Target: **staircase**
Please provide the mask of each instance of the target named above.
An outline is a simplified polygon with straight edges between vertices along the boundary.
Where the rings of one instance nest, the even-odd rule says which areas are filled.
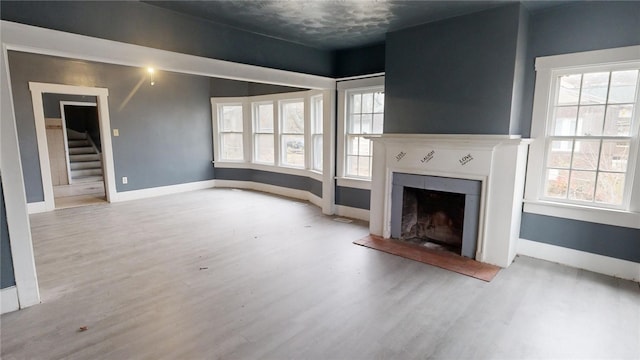
[[[101,155],[90,138],[86,133],[81,133],[67,128],[68,149],[69,155],[71,182],[73,184],[95,182],[99,182],[103,181],[102,159]]]

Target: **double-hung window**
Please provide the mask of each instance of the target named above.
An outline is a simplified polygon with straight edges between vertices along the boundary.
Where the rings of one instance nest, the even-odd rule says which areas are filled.
[[[559,214],[580,220],[602,222],[625,226],[628,222],[624,218],[640,220],[640,218],[626,215],[637,213],[639,209],[640,191],[633,185],[638,183],[638,144],[640,81],[640,58],[630,62],[627,55],[620,61],[615,61],[615,54],[634,54],[627,48],[595,52],[600,57],[594,65],[589,64],[589,59],[594,53],[583,53],[545,58],[538,61],[538,74],[532,131],[533,142],[531,147],[527,185],[525,200],[535,204],[524,207],[543,214],[554,215],[554,211],[546,212],[535,206],[536,201],[556,206],[566,206]],[[577,212],[566,211],[571,208],[587,210],[590,215],[584,216]],[[603,63],[601,58],[607,54],[612,55],[612,61]],[[631,47],[636,49],[635,54],[640,56],[640,47]],[[595,215],[598,208],[603,216]],[[556,62],[561,66],[553,67]],[[606,219],[619,217],[611,221]],[[605,216],[608,209],[610,216]]]
[[[274,164],[275,159],[274,144],[274,106],[273,102],[266,102],[262,103],[254,103],[252,107],[253,113],[253,127],[254,125],[253,140],[254,151],[253,158],[253,162],[264,164]]]
[[[219,160],[233,162],[244,161],[244,149],[243,132],[244,128],[243,123],[243,103],[219,103],[216,107],[216,115],[217,119],[216,124],[218,131],[217,141],[219,145]]]
[[[315,171],[322,172],[323,168],[323,99],[322,95],[318,95],[311,98],[311,139],[312,144],[310,148],[311,152],[311,162],[312,164],[311,169]]]
[[[340,185],[368,188],[369,184],[358,185],[357,180],[369,182],[371,178],[373,154],[373,145],[370,136],[382,134],[384,118],[384,77],[363,79],[339,83],[339,157],[340,155],[338,173]]]
[[[285,166],[303,168],[305,167],[305,121],[304,100],[289,100],[280,102],[280,124],[281,164]]]

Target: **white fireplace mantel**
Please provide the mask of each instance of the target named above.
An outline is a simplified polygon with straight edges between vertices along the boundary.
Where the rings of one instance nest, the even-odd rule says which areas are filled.
[[[516,247],[519,236],[527,152],[530,140],[511,135],[405,134],[386,134],[376,137],[369,137],[374,141],[372,182],[370,216],[370,233],[388,238],[390,237],[391,215],[391,185],[393,172],[477,180],[482,181],[482,189],[476,260],[504,267],[509,266],[516,254]]]

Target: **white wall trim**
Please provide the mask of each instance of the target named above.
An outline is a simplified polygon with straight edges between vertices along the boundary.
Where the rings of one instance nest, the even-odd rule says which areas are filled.
[[[229,180],[215,180],[215,188],[233,188],[254,190],[302,200],[308,201],[322,209],[323,203],[321,198],[310,192],[304,190],[294,189],[256,182],[251,181]]]
[[[10,237],[11,255],[13,260],[14,274],[19,303],[22,308],[40,303],[40,297],[32,241],[23,174],[15,119],[15,115],[8,62],[7,48],[4,42],[4,33],[2,33],[3,44],[0,54],[0,95],[0,111],[1,115],[0,128],[0,173],[2,173],[2,180],[8,229]]]
[[[603,274],[633,281],[640,281],[640,263],[633,262],[590,253],[524,239],[520,238],[518,244],[518,254],[562,264],[573,267]]]
[[[171,185],[135,190],[120,192],[116,193],[111,202],[118,202],[143,199],[166,195],[174,194],[203,189],[212,188],[215,186],[215,180],[207,180],[203,181]]]
[[[370,214],[369,210],[340,205],[335,205],[336,214],[343,217],[356,219],[368,222],[370,221]]]
[[[0,290],[0,314],[11,312],[19,309],[19,305],[17,289],[14,285],[10,287],[4,288]]]
[[[286,86],[300,87],[312,89],[335,89],[335,80],[331,78],[232,62],[185,54],[142,46],[69,33],[1,20],[1,30],[3,43],[11,50],[93,61],[144,68],[151,67],[157,70],[246,81],[269,83]]]
[[[564,218],[587,222],[597,223],[630,228],[640,229],[640,213],[635,212],[611,209],[598,208],[568,204],[540,201],[524,200],[523,212],[528,213]]]
[[[27,206],[28,214],[33,214],[45,212],[50,211],[47,207],[45,201],[41,201],[39,202],[28,203]]]

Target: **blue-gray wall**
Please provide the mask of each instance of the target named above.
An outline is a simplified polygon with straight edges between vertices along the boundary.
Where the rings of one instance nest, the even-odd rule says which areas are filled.
[[[384,133],[475,134],[510,134],[512,100],[521,10],[518,3],[389,33],[386,40],[385,113]]]
[[[47,93],[43,95],[43,100],[44,114],[45,118],[61,118],[60,102],[63,101],[86,102],[96,103],[97,101],[96,96],[88,96],[65,94],[59,94]]]
[[[0,178],[0,287],[1,289],[15,285],[15,281],[11,251],[6,214],[5,204],[2,183]]]
[[[216,168],[216,179],[227,180],[231,180],[250,181],[278,186],[307,191],[312,193],[319,197],[322,197],[322,183],[314,179],[308,177],[295,175],[285,174],[259,170],[249,169],[227,168]]]
[[[330,76],[333,72],[333,53],[296,44],[218,24],[135,1],[10,1],[2,0],[0,4],[0,15],[2,19],[36,26],[166,50],[235,62],[325,76]]]
[[[127,191],[213,179],[211,129],[211,112],[209,96],[210,78],[166,72],[157,72],[155,86],[149,85],[145,69],[132,67],[66,59],[11,51],[8,55],[21,156],[28,202],[43,201],[43,194],[31,97],[28,87],[28,81],[109,88],[110,127],[119,129],[120,137],[112,137],[117,191]],[[128,176],[128,184],[124,185],[118,180],[123,176]]]
[[[219,78],[211,78],[210,83],[210,95],[213,97],[240,97],[253,96],[294,92],[308,90],[308,89],[276,85],[273,84],[259,83]]]
[[[531,18],[529,42],[529,61],[525,102],[523,113],[526,117],[522,133],[528,135],[530,131],[535,75],[532,61],[536,57],[627,46],[640,45],[640,2],[611,2],[581,2],[571,5],[548,9],[539,13],[532,14]],[[526,213],[523,213],[520,237],[526,239],[631,261],[640,262],[640,229],[625,228]]]
[[[385,43],[368,46],[350,49],[343,49],[335,52],[335,56],[334,77],[338,78],[371,74],[385,72]]]

